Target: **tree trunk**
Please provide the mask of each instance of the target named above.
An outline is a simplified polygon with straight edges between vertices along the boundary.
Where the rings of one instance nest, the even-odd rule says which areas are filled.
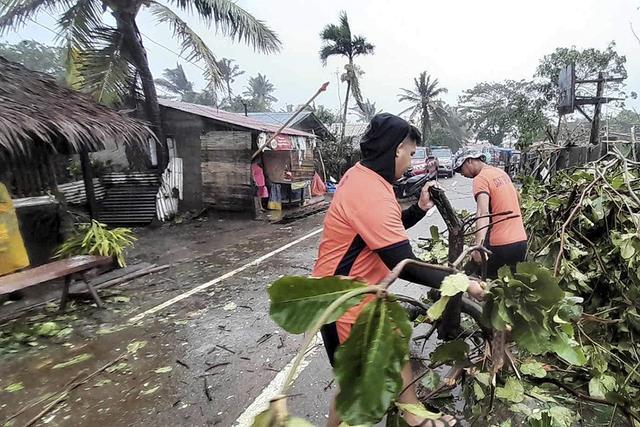
[[[225,82],[227,83],[228,95],[229,105],[231,105],[232,101],[232,93],[230,85],[230,81],[228,80]]]
[[[422,123],[422,132],[423,144],[424,146],[428,146],[427,139],[428,141],[429,129],[429,113],[427,108],[424,104],[422,107],[422,115],[421,119]]]
[[[349,96],[350,92],[351,84],[350,78],[348,81],[347,79],[347,87],[345,99],[345,103],[343,113],[343,124],[341,134],[341,138],[340,140],[341,144],[344,144],[345,131],[346,127],[346,122],[348,103]]]
[[[119,30],[123,31],[126,37],[127,45],[133,61],[137,69],[141,82],[145,99],[144,105],[147,118],[151,124],[158,140],[157,146],[158,166],[159,170],[164,170],[168,162],[168,151],[162,128],[160,108],[158,102],[158,98],[152,74],[150,70],[148,60],[141,36],[135,22],[135,15],[127,12],[116,12],[114,14],[118,23]]]

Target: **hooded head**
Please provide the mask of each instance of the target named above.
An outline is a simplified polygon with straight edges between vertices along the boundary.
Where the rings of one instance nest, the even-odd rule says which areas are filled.
[[[420,131],[400,117],[387,113],[380,113],[373,118],[361,140],[360,145],[362,156],[361,164],[377,173],[390,183],[396,182],[411,166],[411,158],[415,151],[416,146],[421,140]]]

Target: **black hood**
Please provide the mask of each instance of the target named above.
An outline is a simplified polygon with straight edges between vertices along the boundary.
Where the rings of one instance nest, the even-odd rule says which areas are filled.
[[[410,127],[409,123],[397,116],[387,113],[382,113],[376,115],[371,121],[366,131],[361,140],[360,145],[362,156],[361,164],[376,172],[392,185],[395,180],[395,159],[396,149],[407,136],[409,132]]]

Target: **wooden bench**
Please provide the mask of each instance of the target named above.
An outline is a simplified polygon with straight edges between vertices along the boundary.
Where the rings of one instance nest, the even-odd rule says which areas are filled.
[[[99,268],[111,265],[113,261],[112,257],[96,256],[75,256],[70,258],[52,262],[44,265],[19,272],[0,277],[0,295],[7,294],[30,287],[39,285],[54,280],[64,278],[64,286],[60,302],[60,310],[64,312],[69,294],[69,287],[75,278],[89,276]],[[102,307],[103,304],[95,289],[90,285],[88,280],[83,280],[98,307]]]

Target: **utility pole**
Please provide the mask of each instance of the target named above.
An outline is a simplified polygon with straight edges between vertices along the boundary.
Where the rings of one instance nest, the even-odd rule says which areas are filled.
[[[602,103],[599,99],[602,97],[604,88],[604,81],[602,72],[599,72],[598,75],[596,93],[596,101],[594,109],[594,114],[592,122],[590,137],[590,145],[596,145],[600,143],[600,123],[601,107]],[[603,150],[606,154],[606,148],[601,148],[600,156],[604,155]]]
[[[603,96],[605,82],[622,82],[624,77],[605,78],[603,72],[599,72],[597,79],[587,79],[577,80],[575,77],[575,68],[573,64],[569,64],[559,73],[559,82],[560,96],[558,104],[558,111],[561,116],[565,114],[570,114],[577,110],[591,123],[591,128],[589,141],[590,145],[596,145],[600,144],[600,157],[604,156],[607,151],[607,142],[601,143],[600,136],[601,108],[602,104],[617,100],[623,100],[623,98],[609,98]],[[576,84],[585,84],[587,83],[596,84],[596,97],[582,97],[576,96]],[[594,105],[594,111],[592,118],[580,107],[584,105]],[[559,131],[560,120],[557,125]]]

